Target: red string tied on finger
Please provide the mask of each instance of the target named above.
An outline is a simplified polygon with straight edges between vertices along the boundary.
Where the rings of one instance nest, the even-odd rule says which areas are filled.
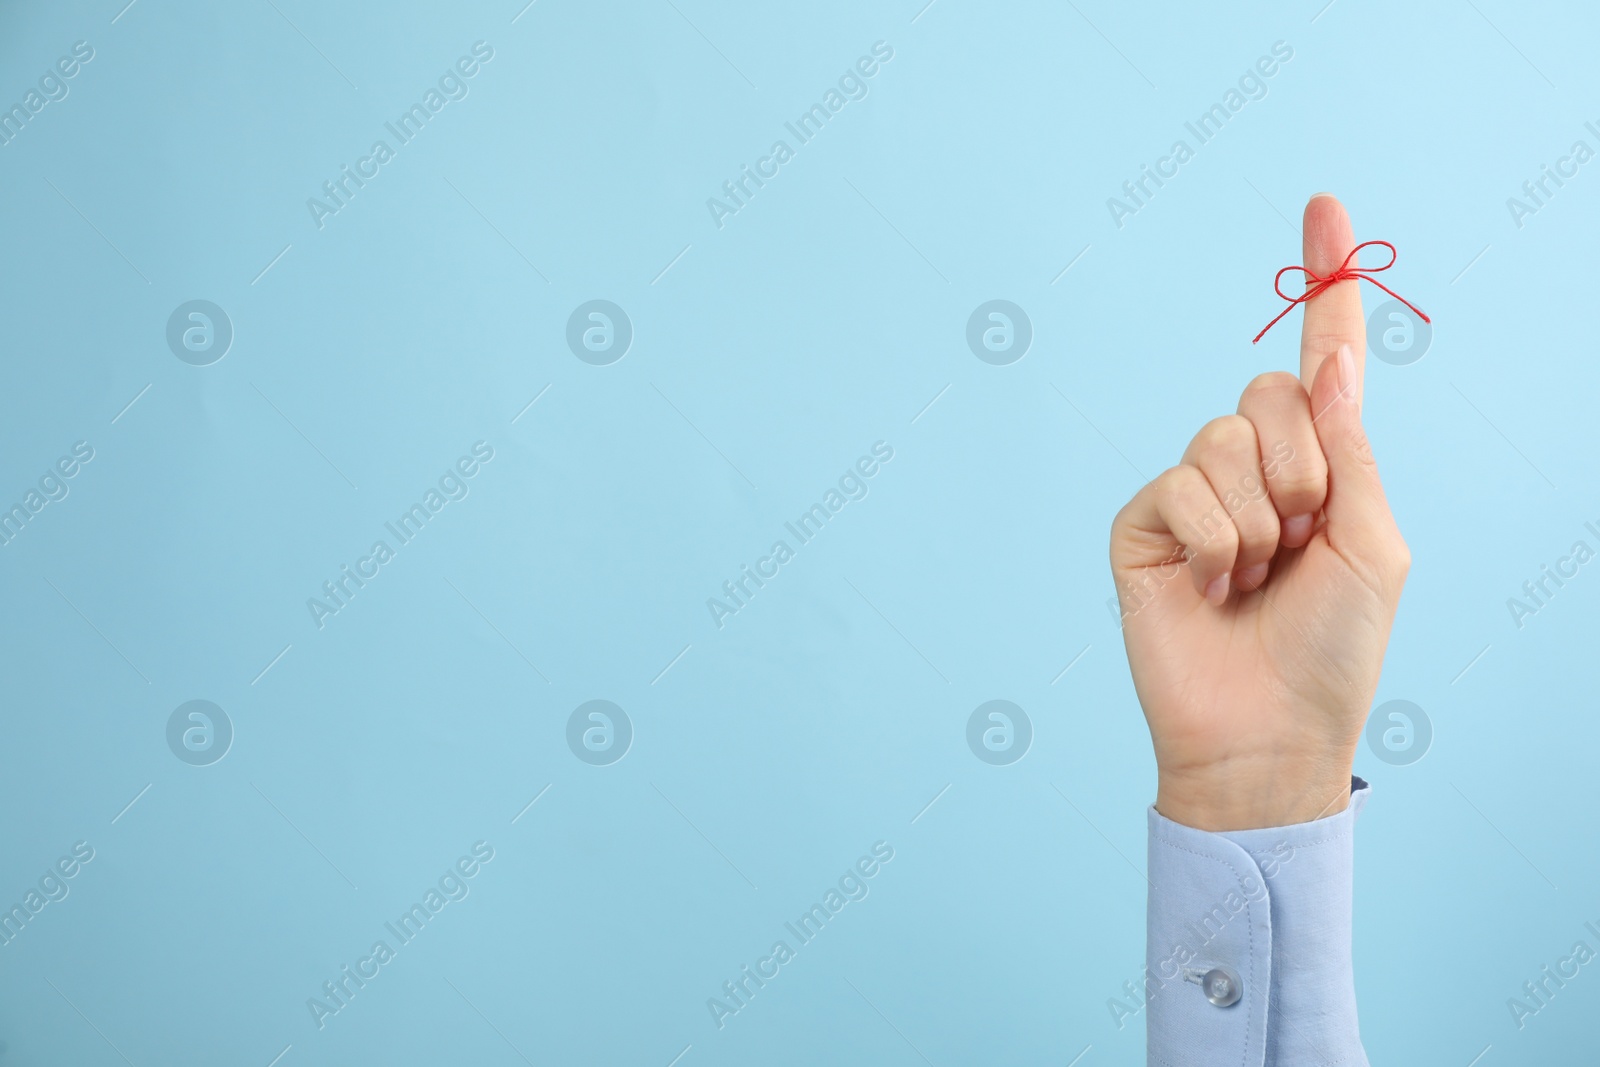
[[[1274,287],[1278,296],[1288,302],[1287,307],[1256,335],[1252,342],[1254,344],[1298,305],[1308,301],[1333,285],[1346,280],[1365,280],[1374,284],[1414,312],[1425,322],[1431,323],[1431,319],[1417,307],[1371,275],[1391,268],[1397,260],[1397,251],[1392,243],[1380,239],[1356,245],[1338,268],[1324,278],[1305,267],[1298,265],[1284,267],[1275,275]],[[1381,246],[1390,250],[1391,258],[1387,264],[1367,268],[1351,266],[1361,250],[1370,246]],[[1305,277],[1306,290],[1298,297],[1282,292],[1281,281],[1284,274],[1299,270]]]

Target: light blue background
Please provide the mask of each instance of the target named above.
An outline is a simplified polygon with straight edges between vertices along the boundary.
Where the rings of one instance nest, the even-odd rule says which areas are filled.
[[[1296,219],[1311,192],[1339,192],[1360,237],[1400,247],[1387,281],[1436,319],[1432,350],[1410,367],[1369,361],[1365,418],[1414,561],[1378,698],[1415,700],[1434,722],[1432,751],[1409,767],[1357,759],[1376,789],[1358,837],[1356,960],[1363,1033],[1374,1064],[1561,1063],[1593,1058],[1600,979],[1587,968],[1519,1032],[1505,1002],[1600,920],[1595,797],[1597,564],[1518,630],[1505,603],[1597,521],[1593,268],[1600,162],[1591,163],[1519,229],[1505,203],[1600,120],[1592,12],[1582,5],[1469,2],[1210,5],[818,3],[788,9],[698,1],[384,4],[109,2],[0,6],[0,104],[13,102],[80,39],[96,56],[0,154],[0,311],[5,321],[0,497],[8,507],[80,439],[96,456],[0,555],[4,681],[0,903],[8,907],[80,839],[96,856],[0,953],[0,1065],[453,1063],[800,1064],[1142,1064],[1142,1016],[1119,1031],[1106,1004],[1143,966],[1144,831],[1154,766],[1108,600],[1107,531],[1114,511],[1261,370],[1296,366],[1298,312],[1252,348],[1248,339],[1280,308],[1271,275],[1301,258]],[[470,888],[320,1031],[305,1003],[479,839],[496,849]],[[896,850],[869,887],[720,1031],[705,1004],[877,840]],[[820,536],[719,631],[705,604],[880,439],[895,455]],[[320,631],[304,604],[480,439],[495,459]],[[305,204],[480,39],[495,58],[320,231]],[[705,205],[878,40],[895,58],[721,230]],[[1281,39],[1294,59],[1121,229],[1105,203]],[[625,307],[636,336],[620,363],[590,367],[564,345],[568,313],[596,297]],[[166,748],[167,716],[197,697],[223,706],[237,734],[223,761],[192,768]],[[967,715],[996,697],[1024,707],[1036,736],[1020,763],[989,767],[965,747]],[[1022,305],[1036,334],[1020,363],[991,367],[965,347],[967,315],[996,297]],[[620,763],[590,767],[566,748],[567,715],[595,697],[625,708],[636,736]],[[236,330],[224,360],[194,368],[166,348],[167,316],[191,298],[219,303]]]

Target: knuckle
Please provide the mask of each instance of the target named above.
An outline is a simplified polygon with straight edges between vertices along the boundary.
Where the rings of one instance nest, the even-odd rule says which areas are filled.
[[[1260,374],[1249,382],[1241,397],[1241,408],[1256,401],[1266,400],[1287,394],[1304,392],[1299,379],[1288,371],[1271,371]]]
[[[1194,437],[1191,448],[1197,454],[1236,450],[1248,443],[1253,449],[1255,438],[1255,432],[1252,422],[1240,415],[1235,414],[1218,417],[1206,423]]]
[[[1276,498],[1280,500],[1307,501],[1320,499],[1325,493],[1328,472],[1325,458],[1319,453],[1311,456],[1297,455],[1294,460],[1280,465],[1268,478]]]
[[[1186,466],[1178,465],[1169,468],[1157,475],[1151,482],[1151,486],[1158,495],[1165,498],[1170,498],[1182,491],[1189,482]]]

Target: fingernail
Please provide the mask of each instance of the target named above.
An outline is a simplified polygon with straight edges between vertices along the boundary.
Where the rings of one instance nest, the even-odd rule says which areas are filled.
[[[1234,576],[1234,584],[1241,589],[1254,590],[1260,587],[1266,577],[1269,567],[1269,562],[1262,562],[1237,572]]]
[[[1312,195],[1310,199],[1313,200],[1320,198],[1336,198],[1334,193],[1328,192],[1317,192]]]
[[[1314,515],[1308,513],[1295,516],[1284,521],[1282,529],[1281,540],[1286,546],[1293,548],[1300,547],[1309,539],[1315,519]]]
[[[1355,379],[1355,370],[1353,352],[1349,344],[1342,344],[1339,349],[1337,357],[1338,361],[1337,365],[1339,389],[1341,393],[1354,387]]]
[[[1230,578],[1228,574],[1224,573],[1207,584],[1205,594],[1206,600],[1215,606],[1221,606],[1226,600],[1228,596]]]

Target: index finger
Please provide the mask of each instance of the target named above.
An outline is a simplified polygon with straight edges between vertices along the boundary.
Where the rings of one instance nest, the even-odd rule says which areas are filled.
[[[1333,285],[1305,304],[1301,349],[1300,378],[1308,393],[1324,360],[1335,356],[1342,344],[1350,344],[1355,364],[1354,398],[1359,408],[1363,393],[1366,331],[1359,280],[1349,279]],[[1303,264],[1318,277],[1325,277],[1339,268],[1355,246],[1352,227],[1346,209],[1331,193],[1317,193],[1306,205],[1303,221]]]

